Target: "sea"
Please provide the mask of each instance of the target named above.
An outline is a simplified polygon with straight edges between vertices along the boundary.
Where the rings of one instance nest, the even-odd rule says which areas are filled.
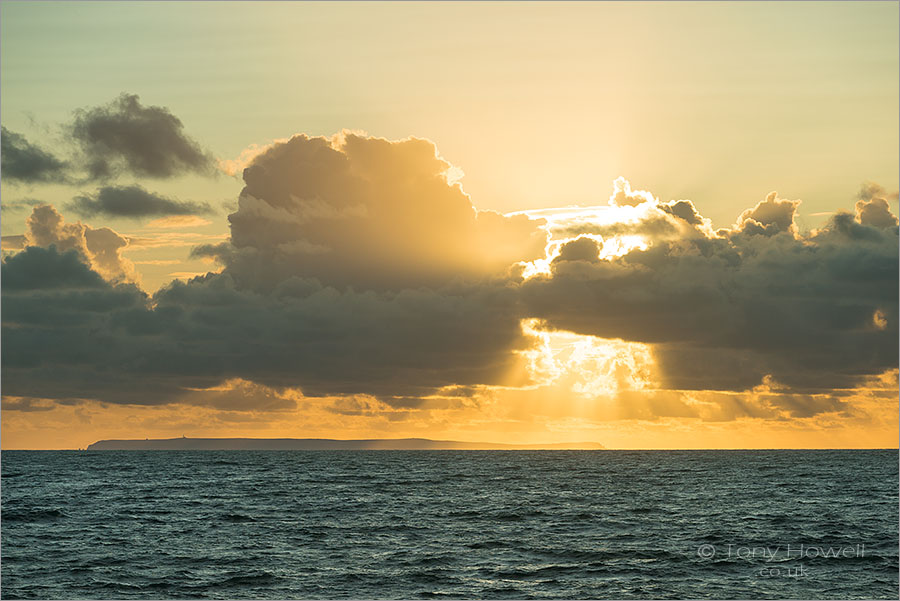
[[[248,451],[2,452],[0,594],[5,599],[185,599],[218,598],[245,599],[567,599],[898,599],[898,450],[777,451]]]

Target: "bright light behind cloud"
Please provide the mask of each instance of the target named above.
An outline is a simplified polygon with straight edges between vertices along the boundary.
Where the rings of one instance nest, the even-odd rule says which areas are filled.
[[[623,256],[635,249],[646,250],[651,244],[650,239],[640,235],[620,233],[602,236],[585,232],[591,228],[612,229],[611,226],[622,225],[625,230],[629,226],[634,227],[648,219],[654,212],[659,213],[658,200],[650,192],[642,190],[632,190],[630,183],[622,176],[615,180],[612,193],[607,205],[537,209],[508,213],[508,217],[525,215],[532,219],[542,219],[546,223],[541,227],[548,233],[548,241],[545,250],[545,257],[531,261],[518,263],[523,267],[522,278],[528,279],[540,274],[549,275],[551,262],[559,255],[562,246],[580,237],[594,239],[599,249],[598,258],[608,260]]]
[[[548,330],[539,319],[522,320],[523,332],[535,338],[536,345],[523,353],[527,357],[529,372],[534,382],[540,386],[555,386],[563,389],[561,393],[576,394],[586,399],[599,399],[613,396],[622,391],[651,389],[655,384],[655,365],[649,345],[577,334],[569,332]]]

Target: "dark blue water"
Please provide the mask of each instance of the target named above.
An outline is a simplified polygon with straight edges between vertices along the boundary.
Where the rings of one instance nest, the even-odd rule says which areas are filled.
[[[898,451],[888,451],[718,451],[702,452],[544,451],[322,452],[2,452],[2,598],[763,598],[898,598]]]

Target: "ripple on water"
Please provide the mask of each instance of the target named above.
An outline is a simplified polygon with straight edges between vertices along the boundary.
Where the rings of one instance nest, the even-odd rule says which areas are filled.
[[[2,598],[781,598],[896,598],[898,587],[898,451],[548,452],[494,452],[290,452],[108,453],[4,452],[2,467]],[[737,556],[729,547],[772,547],[801,544],[820,547],[865,545],[864,552],[833,556],[760,558]],[[791,568],[801,563],[813,578],[760,577],[761,568]],[[701,544],[713,548],[714,557],[697,556]]]

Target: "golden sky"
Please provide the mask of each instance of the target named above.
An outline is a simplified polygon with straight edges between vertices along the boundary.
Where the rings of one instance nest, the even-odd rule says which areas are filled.
[[[611,448],[775,448],[896,447],[898,438],[897,4],[890,3],[416,3],[339,5],[272,3],[3,3],[2,9],[2,393],[2,448],[78,448],[102,438],[191,437],[415,437],[528,444],[595,441]],[[171,44],[156,43],[164,28]]]

